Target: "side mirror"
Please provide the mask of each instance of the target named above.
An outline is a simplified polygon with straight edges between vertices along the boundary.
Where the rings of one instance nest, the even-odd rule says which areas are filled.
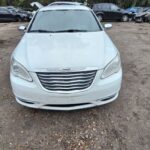
[[[26,29],[26,26],[22,25],[20,26],[19,26],[18,30],[23,31],[27,30]]]
[[[105,29],[109,29],[112,28],[112,24],[105,24],[104,27]]]

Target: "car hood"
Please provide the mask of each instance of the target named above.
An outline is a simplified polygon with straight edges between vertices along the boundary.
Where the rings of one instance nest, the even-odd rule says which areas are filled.
[[[136,16],[137,17],[143,16],[149,13],[147,12],[139,12],[141,13],[137,13]]]
[[[121,12],[125,14],[132,14],[132,12],[130,12],[124,9],[120,9]]]
[[[117,49],[104,31],[103,31],[98,32],[75,33],[57,33],[53,34],[43,33],[26,33],[20,42],[15,51],[14,54],[15,59],[23,65],[30,71],[35,71],[33,72],[42,71],[57,70],[68,69],[79,70],[100,69],[104,68],[107,64],[109,62],[115,57],[117,53]]]

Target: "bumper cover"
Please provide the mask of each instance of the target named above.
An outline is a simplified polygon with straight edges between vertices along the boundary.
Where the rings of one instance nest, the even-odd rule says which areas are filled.
[[[21,104],[22,105],[33,108],[43,109],[58,110],[73,110],[87,108],[103,105],[111,102],[115,100],[118,96],[118,94],[120,90],[122,78],[122,70],[119,71],[119,72],[105,79],[100,79],[100,76],[101,72],[99,71],[96,76],[92,84],[89,88],[82,91],[78,91],[67,93],[63,93],[47,91],[47,90],[43,88],[39,81],[37,76],[35,73],[31,73],[32,76],[34,80],[33,82],[28,82],[26,81],[13,76],[14,75],[10,74],[11,83],[14,95],[15,95],[17,102]]]

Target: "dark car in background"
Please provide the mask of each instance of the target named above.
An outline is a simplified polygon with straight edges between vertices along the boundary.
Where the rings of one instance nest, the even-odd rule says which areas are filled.
[[[20,17],[21,16],[16,13],[12,11],[11,11],[5,7],[0,7],[0,22],[13,21],[22,21],[22,18]]]
[[[97,3],[99,4],[94,4],[93,6],[93,10],[97,16],[100,21],[103,20],[113,20],[117,21],[115,20],[126,22],[132,19],[133,18],[133,14],[132,13],[125,10],[112,3]]]
[[[31,11],[27,11],[21,8],[17,8],[13,6],[7,6],[6,8],[10,10],[11,11],[12,11],[18,15],[19,15],[22,20],[25,21],[30,21],[32,17],[32,12]]]

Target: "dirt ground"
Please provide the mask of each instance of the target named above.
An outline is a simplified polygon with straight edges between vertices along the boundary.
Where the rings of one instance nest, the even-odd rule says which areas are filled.
[[[110,104],[95,108],[85,110],[66,112],[49,111],[30,109],[17,104],[12,93],[9,78],[9,63],[11,54],[23,34],[16,30],[20,23],[1,23],[0,26],[0,150],[150,150],[150,24],[120,23],[113,23],[113,27],[108,33],[120,51],[123,67],[124,74],[122,88],[118,100]]]

